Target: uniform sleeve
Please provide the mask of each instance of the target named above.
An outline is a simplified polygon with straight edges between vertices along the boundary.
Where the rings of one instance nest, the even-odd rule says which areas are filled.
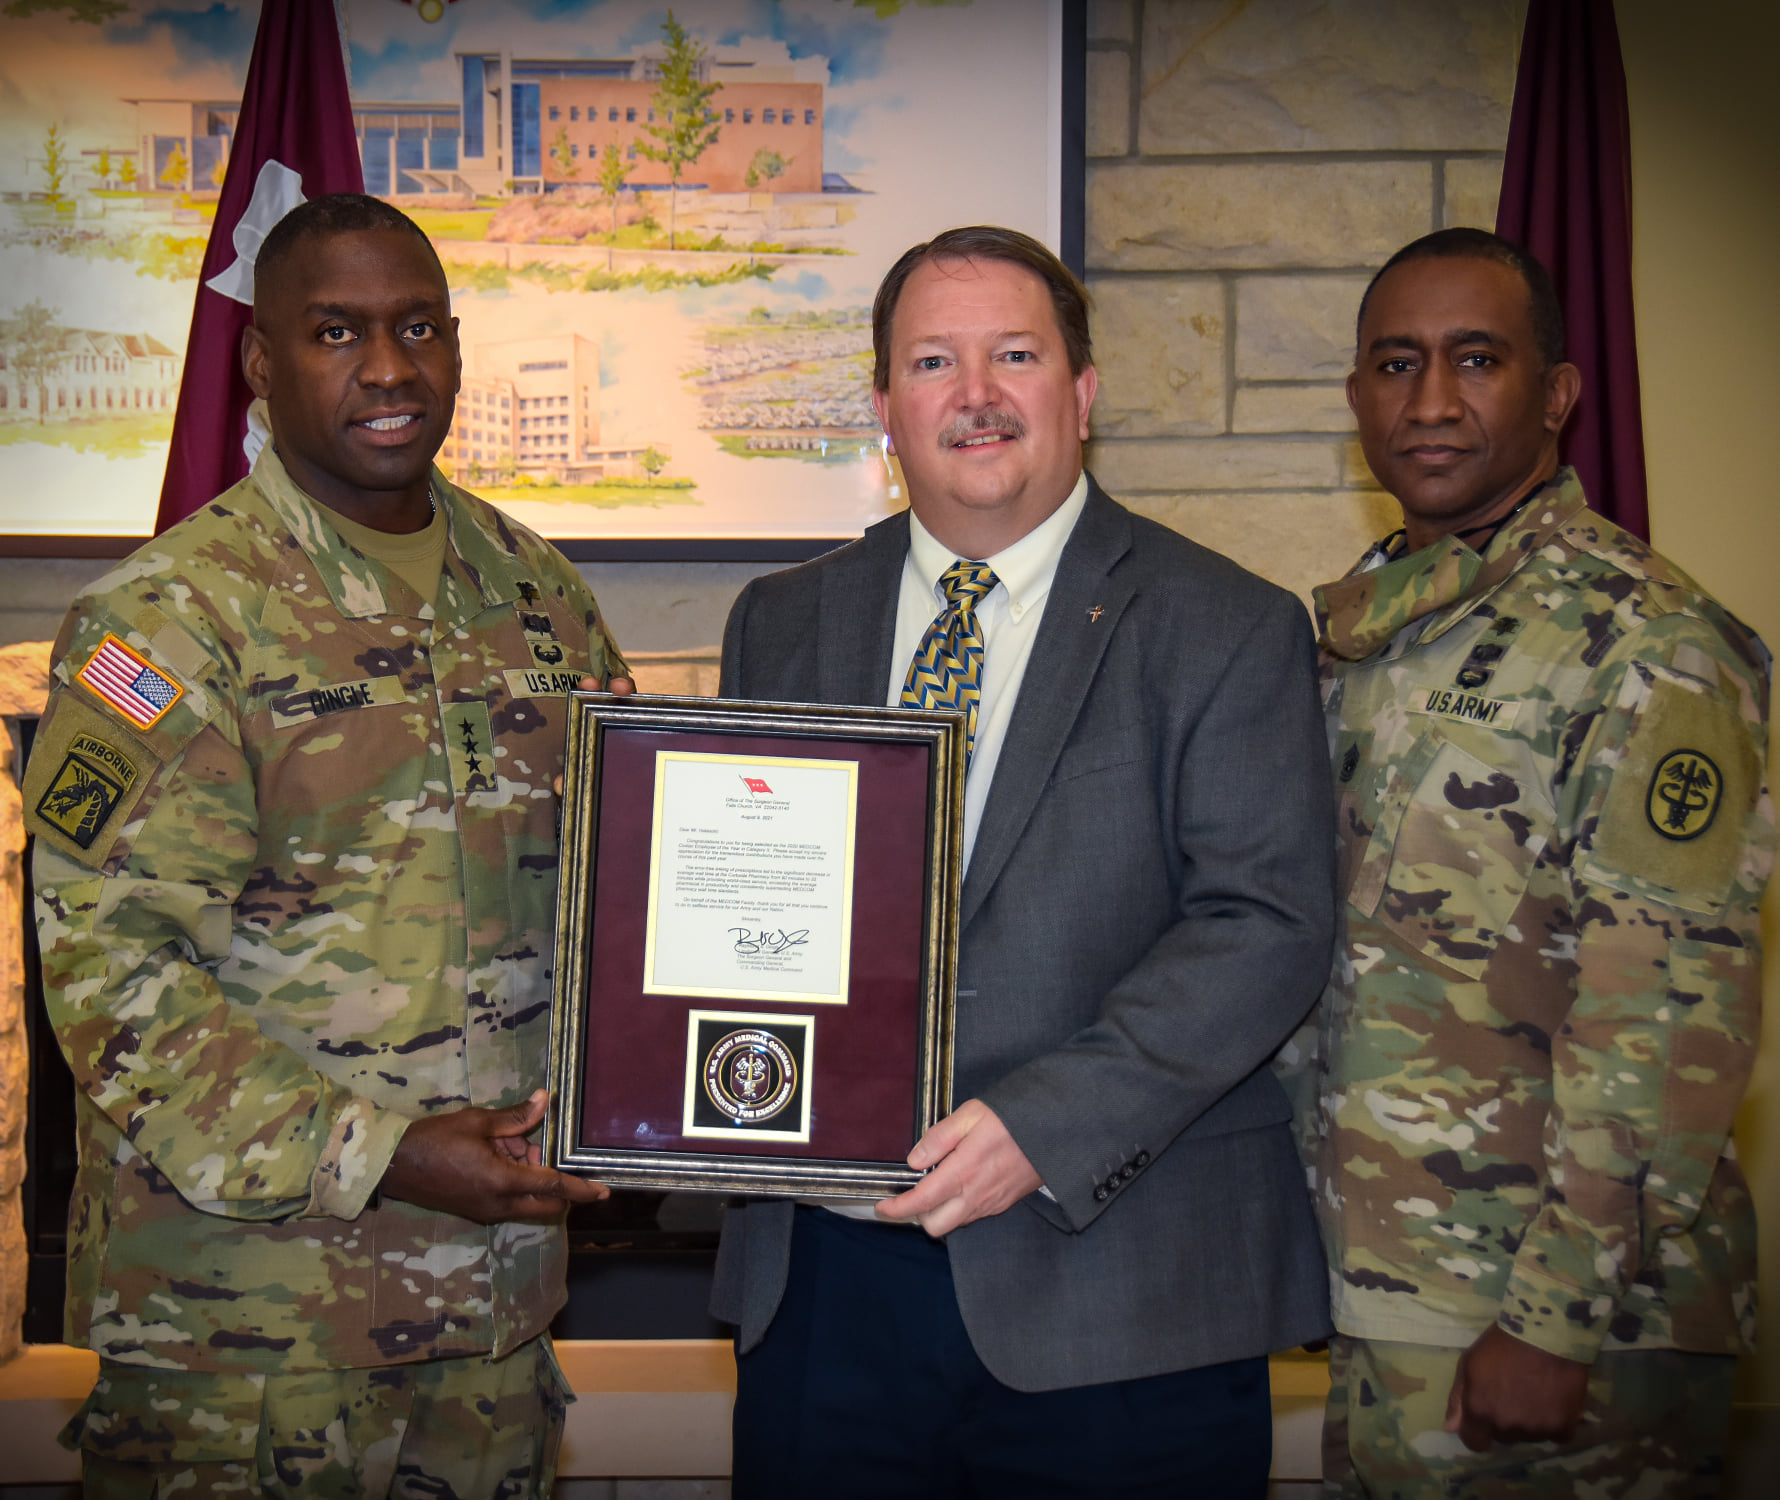
[[[1575,808],[1570,932],[1553,934],[1557,948],[1573,945],[1576,979],[1571,1009],[1552,1037],[1553,1099],[1543,1141],[1549,1188],[1516,1256],[1498,1320],[1507,1331],[1553,1354],[1592,1362],[1634,1275],[1653,1262],[1675,1290],[1694,1272],[1685,1251],[1660,1248],[1688,1233],[1698,1219],[1751,1071],[1758,1033],[1761,971],[1757,909],[1773,857],[1774,822],[1764,783],[1768,689],[1765,654],[1755,642],[1756,664],[1702,621],[1677,614],[1652,623],[1618,663],[1605,663],[1606,691],[1590,723],[1579,723],[1571,786],[1561,799]]]
[[[219,981],[256,866],[258,823],[253,776],[217,673],[198,672],[190,649],[177,667],[120,624],[77,604],[59,649],[58,674],[24,784],[27,825],[36,838],[33,871],[46,1006],[79,1089],[188,1202],[200,1210],[235,1218],[356,1217],[380,1179],[408,1122],[316,1073],[299,1053],[264,1035],[255,1019],[252,991]],[[101,637],[118,640],[181,692],[165,717],[146,730],[128,721],[77,676]]]

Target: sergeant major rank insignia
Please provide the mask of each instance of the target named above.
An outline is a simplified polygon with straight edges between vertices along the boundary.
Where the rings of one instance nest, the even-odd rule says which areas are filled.
[[[1669,753],[1656,765],[1646,797],[1646,814],[1651,825],[1659,835],[1674,842],[1695,839],[1710,827],[1720,804],[1724,780],[1714,761],[1695,750],[1681,749]]]
[[[88,850],[139,776],[135,763],[116,748],[89,734],[78,734],[71,743],[63,761],[36,806],[36,813],[47,825],[62,833],[82,850]]]

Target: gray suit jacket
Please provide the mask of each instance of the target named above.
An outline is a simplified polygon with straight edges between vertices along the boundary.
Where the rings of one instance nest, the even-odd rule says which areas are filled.
[[[1287,1100],[1266,1062],[1318,997],[1329,970],[1334,916],[1330,782],[1308,621],[1297,600],[1218,555],[1115,504],[1095,485],[1061,558],[990,791],[963,891],[954,1099],[982,1098],[1002,1119],[1051,1190],[948,1236],[962,1319],[985,1366],[1008,1386],[1037,1391],[1146,1376],[1258,1355],[1329,1332],[1324,1265],[1289,1127]],[[748,584],[725,630],[722,693],[730,697],[868,705],[885,702],[908,519],[899,514],[836,553]],[[753,1199],[727,1212],[712,1312],[738,1325],[744,1353],[762,1338],[785,1290],[793,1205]]]

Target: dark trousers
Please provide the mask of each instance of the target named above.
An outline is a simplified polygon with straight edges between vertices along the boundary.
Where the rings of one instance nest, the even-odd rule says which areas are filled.
[[[1271,1406],[1265,1358],[1107,1384],[1039,1392],[1019,1392],[996,1379],[975,1355],[960,1315],[945,1247],[917,1230],[848,1220],[820,1209],[798,1208],[787,1292],[763,1342],[738,1360],[733,1493],[736,1500],[846,1500],[857,1497],[919,1497],[923,1500],[1084,1500],[1088,1497],[1130,1497],[1134,1500],[1258,1500],[1265,1495],[1271,1454]]]

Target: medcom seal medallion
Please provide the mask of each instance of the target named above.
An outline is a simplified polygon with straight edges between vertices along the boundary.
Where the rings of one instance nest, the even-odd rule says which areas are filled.
[[[797,1064],[789,1048],[776,1036],[762,1029],[746,1028],[729,1031],[715,1042],[706,1056],[703,1071],[704,1091],[712,1104],[731,1119],[744,1125],[774,1118],[791,1103],[797,1091]]]

